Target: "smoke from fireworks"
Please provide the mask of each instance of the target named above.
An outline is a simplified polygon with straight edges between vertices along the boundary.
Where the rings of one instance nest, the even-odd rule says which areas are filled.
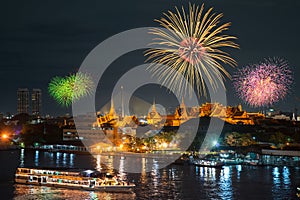
[[[283,99],[287,94],[293,81],[292,73],[286,61],[282,59],[275,58],[273,59],[267,59],[263,62],[259,64],[247,66],[241,69],[234,75],[233,79],[233,83],[234,87],[240,98],[251,106],[255,107],[259,107],[268,106],[273,104],[278,101]]]
[[[92,79],[89,75],[79,72],[66,77],[56,77],[52,78],[48,86],[48,89],[50,94],[57,102],[63,106],[69,106],[73,102],[87,95],[89,95],[92,90],[94,86],[93,80]]]
[[[159,45],[160,48],[153,48],[146,51],[145,55],[148,56],[148,60],[152,60],[153,64],[149,67],[150,71],[161,81],[170,88],[180,93],[189,89],[186,84],[189,83],[193,88],[195,87],[200,95],[202,94],[206,95],[206,88],[205,84],[210,84],[213,90],[217,89],[220,82],[224,88],[223,80],[225,75],[230,78],[230,76],[220,63],[228,64],[232,66],[236,66],[236,61],[227,53],[220,49],[224,47],[238,48],[238,45],[231,40],[237,39],[236,37],[222,34],[223,31],[228,30],[231,23],[219,24],[223,14],[212,13],[212,7],[204,14],[204,4],[201,6],[189,5],[189,10],[187,14],[183,7],[181,13],[177,8],[175,13],[170,11],[166,14],[164,13],[165,18],[156,21],[166,29],[152,28],[150,34],[157,36],[151,45]],[[179,79],[178,72],[187,80],[185,84]],[[192,90],[188,90],[191,94]]]

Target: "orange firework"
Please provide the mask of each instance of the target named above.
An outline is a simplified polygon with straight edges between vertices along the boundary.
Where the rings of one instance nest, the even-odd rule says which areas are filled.
[[[189,5],[189,11],[187,14],[182,6],[181,13],[177,7],[175,13],[168,11],[168,14],[164,13],[165,18],[156,21],[166,29],[156,28],[152,28],[150,34],[157,36],[152,44],[160,46],[157,48],[152,48],[146,51],[145,55],[153,62],[149,69],[153,74],[157,76],[160,81],[169,86],[169,88],[180,93],[188,89],[187,84],[191,85],[193,89],[196,88],[199,93],[206,95],[206,88],[205,84],[210,84],[214,92],[218,87],[219,82],[225,89],[223,81],[225,76],[230,77],[229,73],[224,68],[220,63],[228,64],[232,66],[236,66],[236,61],[227,53],[220,49],[224,47],[238,48],[238,45],[231,40],[238,39],[233,36],[222,34],[223,31],[228,30],[230,23],[220,24],[220,20],[224,14],[212,13],[212,7],[204,14],[204,3],[201,7],[194,5]],[[178,75],[178,73],[186,79],[185,85]],[[190,94],[193,91],[189,90]]]

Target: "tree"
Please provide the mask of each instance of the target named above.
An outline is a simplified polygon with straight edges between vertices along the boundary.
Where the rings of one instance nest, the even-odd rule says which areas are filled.
[[[255,142],[249,133],[245,134],[241,134],[236,132],[232,132],[227,134],[226,135],[224,140],[227,145],[232,146],[248,146],[254,144],[255,144]]]
[[[233,133],[228,133],[225,135],[225,139],[224,139],[226,144],[230,146],[237,146],[237,145],[239,142],[240,134],[236,132],[231,132]]]
[[[274,133],[276,134],[271,135],[270,139],[270,143],[271,142],[277,145],[284,144],[287,142],[288,142],[288,136],[284,135],[283,133],[278,131],[279,132]]]

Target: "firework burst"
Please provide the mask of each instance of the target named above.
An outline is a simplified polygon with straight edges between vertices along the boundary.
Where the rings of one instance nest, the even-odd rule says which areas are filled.
[[[48,86],[48,90],[51,96],[60,104],[64,106],[68,106],[73,102],[87,95],[89,95],[92,90],[94,86],[93,82],[90,76],[86,74],[79,72],[66,77],[56,77],[52,78]]]
[[[190,4],[188,14],[182,6],[181,12],[177,7],[175,13],[172,12],[164,13],[165,18],[156,21],[166,29],[155,28],[151,29],[150,34],[157,36],[151,45],[157,45],[160,47],[147,50],[145,54],[152,63],[148,69],[161,81],[171,89],[180,93],[185,92],[187,88],[190,95],[192,91],[186,86],[189,84],[199,92],[197,93],[206,95],[206,88],[205,84],[210,84],[214,92],[218,87],[218,82],[224,87],[223,80],[225,76],[230,77],[229,73],[224,69],[221,62],[235,67],[236,61],[227,53],[220,49],[224,47],[238,48],[238,45],[231,40],[237,39],[236,37],[222,34],[223,31],[228,30],[230,23],[220,24],[220,20],[224,14],[212,13],[212,7],[204,14],[204,3],[201,7]],[[179,72],[186,80],[185,85],[178,75]]]
[[[255,107],[259,107],[268,106],[273,104],[284,98],[287,94],[293,81],[292,71],[290,69],[287,62],[285,60],[277,58],[272,59],[268,58],[270,59],[265,59],[265,61],[259,64],[247,66],[237,71],[237,72],[233,77],[233,84],[236,91],[239,97],[244,101],[251,106]]]

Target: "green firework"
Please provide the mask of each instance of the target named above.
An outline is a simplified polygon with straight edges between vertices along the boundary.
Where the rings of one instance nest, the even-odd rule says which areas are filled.
[[[80,99],[81,98],[90,94],[94,87],[94,84],[92,78],[88,75],[81,72],[77,72],[79,73],[69,75],[69,76],[64,77],[60,77],[56,76],[57,77],[52,78],[48,86],[48,89],[50,94],[60,105],[65,106],[69,106],[75,101]]]

